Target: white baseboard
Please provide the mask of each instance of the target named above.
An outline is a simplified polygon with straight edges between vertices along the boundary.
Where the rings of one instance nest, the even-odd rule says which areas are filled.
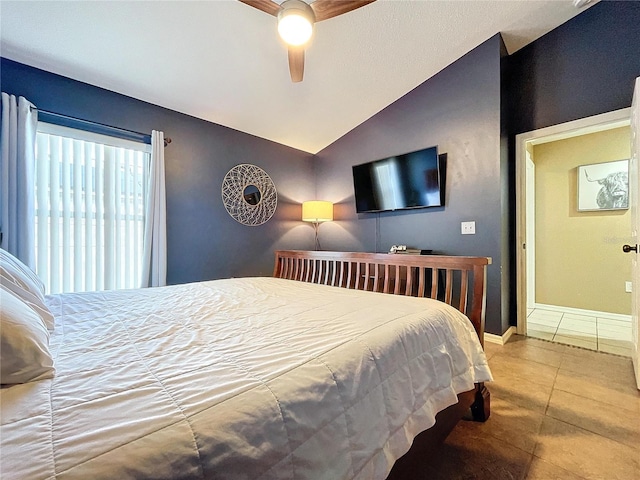
[[[488,342],[503,345],[508,342],[511,336],[516,333],[516,326],[510,326],[502,335],[498,335],[489,333],[484,333],[484,340]]]
[[[535,308],[558,311],[560,312],[595,317],[602,317],[614,319],[622,321],[631,322],[631,315],[620,314],[605,312],[588,310],[576,308],[551,305],[546,304],[534,303],[533,308]]]

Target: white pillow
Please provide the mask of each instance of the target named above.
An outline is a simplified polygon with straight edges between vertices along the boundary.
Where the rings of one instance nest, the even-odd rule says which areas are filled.
[[[54,316],[45,304],[44,295],[44,285],[40,279],[30,269],[14,256],[4,250],[0,249],[0,284],[17,296],[36,312],[43,320],[48,330],[53,331],[55,322]]]
[[[10,253],[3,249],[0,249],[0,263],[10,265],[12,269],[20,272],[22,277],[24,277],[29,280],[33,287],[34,287],[39,291],[41,295],[45,295],[45,286],[41,279],[37,276],[33,270],[32,270],[16,257]]]
[[[14,384],[52,378],[54,373],[53,360],[49,350],[49,332],[42,320],[33,310],[15,295],[4,288],[0,287],[0,384]]]

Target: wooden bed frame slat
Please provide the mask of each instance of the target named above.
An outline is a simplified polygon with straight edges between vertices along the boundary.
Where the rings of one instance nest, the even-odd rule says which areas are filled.
[[[418,267],[419,274],[418,291],[418,297],[424,297],[425,291],[424,293],[425,287],[425,282],[426,268],[420,267]]]
[[[404,295],[406,296],[410,296],[412,295],[413,285],[413,274],[411,266],[407,266],[405,270],[406,275],[405,278],[405,290]]]
[[[438,277],[438,269],[434,267],[435,268],[432,268],[431,291],[431,296],[429,296],[433,299],[437,299]]]
[[[450,269],[446,269],[446,279],[445,284],[446,282],[445,295],[445,303],[451,305],[452,299],[453,287],[453,283],[452,270]]]
[[[463,269],[461,279],[461,286],[460,301],[458,309],[461,311],[466,311],[467,305],[467,301],[468,279],[468,271]]]

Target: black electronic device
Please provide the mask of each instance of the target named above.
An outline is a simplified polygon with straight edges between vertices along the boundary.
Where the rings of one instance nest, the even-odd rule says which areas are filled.
[[[437,145],[429,148],[353,166],[353,177],[356,205],[357,213],[444,206],[444,196],[446,155],[438,155]]]

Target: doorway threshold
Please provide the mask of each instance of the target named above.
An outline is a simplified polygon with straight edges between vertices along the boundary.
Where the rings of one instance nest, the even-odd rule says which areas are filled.
[[[532,308],[528,309],[527,316],[527,336],[540,339],[623,356],[630,357],[632,353],[632,324],[630,315],[625,315],[562,307],[550,305],[537,304]]]

